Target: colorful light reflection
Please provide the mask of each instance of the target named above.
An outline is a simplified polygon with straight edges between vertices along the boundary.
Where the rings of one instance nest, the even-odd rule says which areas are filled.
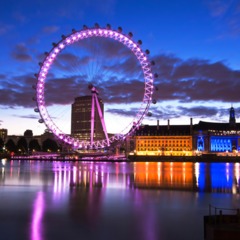
[[[33,215],[32,214],[31,232],[31,240],[41,240],[43,239],[42,234],[43,229],[42,228],[42,220],[44,209],[44,196],[42,191],[38,192],[36,198],[34,202]]]

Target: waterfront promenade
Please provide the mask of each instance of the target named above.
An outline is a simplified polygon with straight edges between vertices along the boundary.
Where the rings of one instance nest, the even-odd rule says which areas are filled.
[[[112,162],[194,162],[224,162],[235,163],[240,162],[240,156],[219,156],[211,154],[202,155],[198,156],[142,156],[130,155],[126,157],[125,155],[104,155],[100,156],[78,155],[64,155],[52,154],[50,155],[17,155],[13,156],[7,155],[0,155],[1,158],[5,158],[15,160],[40,160],[45,161],[43,160],[52,161],[96,161],[103,162],[107,161]]]

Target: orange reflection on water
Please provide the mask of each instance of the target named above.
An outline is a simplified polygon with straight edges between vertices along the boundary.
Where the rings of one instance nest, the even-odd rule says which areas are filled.
[[[187,189],[192,190],[196,182],[194,174],[194,163],[176,162],[166,162],[162,163],[158,162],[152,162],[146,163],[144,162],[134,163],[134,183],[135,187],[144,188],[144,187],[149,188],[183,189]]]

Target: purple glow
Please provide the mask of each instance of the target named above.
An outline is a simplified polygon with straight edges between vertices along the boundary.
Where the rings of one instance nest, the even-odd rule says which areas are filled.
[[[37,196],[34,202],[34,206],[32,219],[31,228],[31,240],[42,240],[42,221],[41,223],[42,219],[44,210],[44,203],[43,192],[39,192],[38,191]]]
[[[38,74],[38,81],[36,90],[37,100],[40,115],[48,129],[50,129],[57,137],[74,146],[74,143],[78,140],[71,137],[66,138],[58,136],[65,135],[55,124],[52,120],[47,111],[44,104],[45,100],[44,94],[44,90],[45,78],[47,77],[49,68],[53,63],[57,56],[66,45],[72,44],[77,41],[96,36],[101,37],[107,37],[117,41],[121,43],[133,52],[139,62],[141,66],[145,81],[145,89],[144,93],[143,102],[140,107],[135,117],[131,123],[121,131],[122,135],[126,135],[129,133],[122,133],[126,130],[131,129],[129,134],[135,131],[137,126],[140,125],[144,117],[150,106],[152,100],[151,95],[152,97],[153,81],[154,81],[150,62],[149,62],[146,54],[141,49],[138,44],[134,42],[131,38],[113,30],[101,28],[94,28],[90,30],[81,30],[76,33],[70,34],[67,38],[62,40],[58,42],[45,59],[42,65]],[[108,138],[106,133],[105,133],[106,139],[94,142],[92,138],[91,139],[90,146],[98,148],[102,148],[119,139],[118,134],[117,134],[110,138]],[[84,145],[84,142],[80,142],[78,146]],[[133,126],[133,122],[139,123]],[[106,127],[104,127],[104,133],[106,131]]]

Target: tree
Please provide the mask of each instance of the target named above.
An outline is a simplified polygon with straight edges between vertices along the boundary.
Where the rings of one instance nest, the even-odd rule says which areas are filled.
[[[17,152],[17,147],[13,140],[11,139],[9,139],[5,145],[6,146],[6,150],[10,152]]]
[[[0,140],[0,152],[2,152],[3,151],[4,143],[3,139],[1,137]]]
[[[24,133],[24,137],[33,137],[33,133],[32,130],[26,130]]]
[[[34,139],[30,141],[29,144],[29,150],[31,151],[35,150],[36,151],[41,151],[41,148],[37,140],[35,139]]]
[[[56,141],[53,140],[48,138],[48,140],[47,138],[44,142],[43,140],[42,146],[42,150],[46,152],[48,151],[57,152],[58,148],[58,146],[56,142]]]
[[[18,151],[22,152],[23,153],[28,153],[28,145],[26,140],[25,137],[21,137],[18,142],[17,145]]]

